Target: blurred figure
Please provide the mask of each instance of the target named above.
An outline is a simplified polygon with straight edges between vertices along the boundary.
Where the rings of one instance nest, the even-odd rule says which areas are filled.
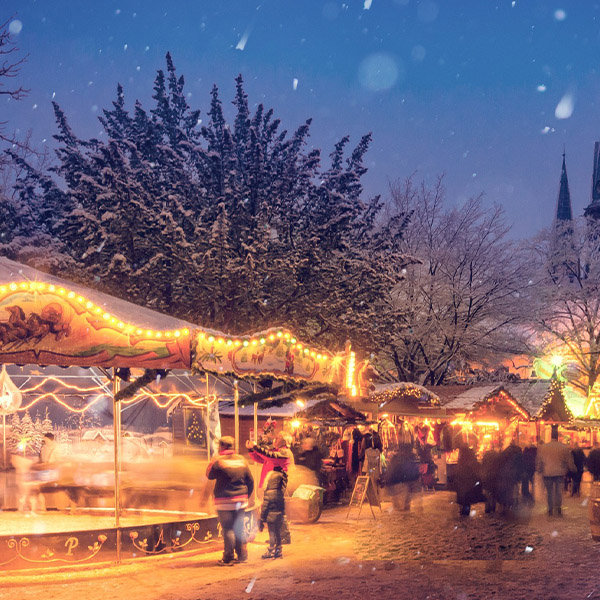
[[[272,471],[268,474],[265,483],[265,489],[259,525],[259,530],[263,531],[264,527],[264,523],[267,523],[269,534],[269,547],[266,553],[262,555],[262,559],[278,558],[282,558],[282,538],[281,533],[285,512],[285,494],[288,478],[287,474],[281,466],[275,466]]]
[[[523,470],[521,484],[521,493],[526,503],[534,504],[534,480],[537,450],[537,449],[534,445],[530,445],[523,450]]]
[[[392,504],[395,510],[406,511],[410,509],[413,491],[419,478],[419,467],[416,457],[410,444],[400,444],[399,448],[397,453],[391,457],[386,471],[385,480],[385,484],[389,489],[392,500]]]
[[[322,454],[318,447],[315,439],[311,437],[303,438],[300,444],[300,450],[296,459],[296,466],[303,467],[314,473],[318,485],[321,485]]]
[[[509,445],[500,454],[499,472],[497,473],[499,482],[499,495],[498,500],[503,506],[503,512],[513,507],[518,504],[519,490],[519,485],[522,481],[524,471],[522,450],[513,439]]]
[[[576,470],[571,474],[572,484],[571,496],[580,496],[580,491],[585,461],[585,455],[577,441],[574,447],[571,452],[572,452],[573,460]]]
[[[457,502],[460,507],[460,516],[470,516],[471,505],[484,500],[481,481],[481,469],[474,452],[471,448],[464,446],[459,449],[458,460],[454,477],[453,485],[457,496]]]
[[[551,441],[545,444],[538,449],[536,460],[536,466],[538,471],[542,474],[547,493],[548,515],[552,516],[555,510],[558,516],[562,516],[562,488],[565,475],[570,471],[575,473],[576,469],[572,454],[568,446],[558,441],[558,427],[553,425],[551,431]]]
[[[234,452],[234,438],[226,436],[219,441],[219,454],[208,464],[206,475],[209,480],[216,480],[214,491],[214,500],[220,524],[222,528],[224,541],[224,551],[222,559],[218,561],[219,566],[234,565],[234,550],[239,562],[246,562],[248,558],[245,533],[243,523],[248,500],[254,489],[254,481],[246,460],[240,455]]]
[[[373,446],[373,436],[369,433],[363,438],[365,450],[364,451],[363,474],[367,474],[371,478],[375,490],[380,485],[381,479],[381,450]]]

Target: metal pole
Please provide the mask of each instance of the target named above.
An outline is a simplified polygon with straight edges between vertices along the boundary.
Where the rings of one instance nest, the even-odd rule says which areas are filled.
[[[113,378],[113,424],[114,446],[114,473],[115,477],[114,488],[115,514],[115,527],[120,528],[120,465],[120,447],[121,425],[121,413],[120,402],[115,401],[115,397],[119,390],[119,382],[115,372]],[[120,554],[120,539],[118,536],[117,545],[117,560],[119,560]]]
[[[239,451],[239,389],[238,382],[236,379],[234,382],[234,430],[235,448],[235,452],[238,453]]]
[[[254,443],[257,444],[258,442],[258,406],[258,402],[254,402],[254,414],[253,412],[254,420]],[[257,386],[256,382],[253,382],[253,393],[256,394],[257,392]]]

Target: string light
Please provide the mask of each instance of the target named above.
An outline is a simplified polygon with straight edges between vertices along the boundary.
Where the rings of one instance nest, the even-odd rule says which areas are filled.
[[[135,329],[131,326],[126,326],[125,322],[119,319],[91,301],[73,291],[61,287],[57,288],[55,285],[42,282],[14,282],[6,286],[0,286],[0,295],[3,297],[16,291],[25,290],[36,292],[42,292],[46,294],[57,294],[84,306],[91,313],[101,316],[103,320],[107,322],[105,326],[114,325],[119,330],[124,329],[126,333],[131,333]],[[186,328],[181,330],[159,331],[146,330],[146,337],[161,339],[163,337],[176,337],[187,336],[191,332]],[[142,335],[144,331],[138,328],[135,334]]]

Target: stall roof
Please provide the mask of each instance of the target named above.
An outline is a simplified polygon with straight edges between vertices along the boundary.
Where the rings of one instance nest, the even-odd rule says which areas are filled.
[[[534,416],[538,414],[543,404],[545,396],[550,388],[550,380],[525,380],[516,382],[493,383],[468,387],[464,385],[461,393],[458,386],[451,386],[453,395],[444,405],[446,409],[458,412],[463,411],[467,412],[475,409],[475,405],[485,399],[496,394],[502,389],[518,402],[530,415]],[[447,386],[439,386],[436,391],[440,390],[440,395],[447,398],[451,395],[441,392],[441,388]]]
[[[417,384],[405,382],[380,385],[375,386],[375,390],[369,398],[369,401],[379,405],[379,412],[384,412],[407,415],[415,415],[427,412],[428,416],[431,409],[440,409],[440,400],[438,396],[428,389]]]
[[[66,288],[88,299],[123,320],[132,320],[137,325],[144,328],[168,330],[187,328],[192,329],[198,326],[188,322],[132,303],[96,290],[43,272],[31,267],[0,256],[0,283],[5,284],[16,283],[25,281],[45,283]]]

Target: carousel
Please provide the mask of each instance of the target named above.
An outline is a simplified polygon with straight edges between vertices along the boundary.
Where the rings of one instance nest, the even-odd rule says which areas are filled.
[[[211,551],[220,547],[218,521],[211,503],[210,489],[203,475],[220,433],[218,409],[220,391],[218,383],[229,377],[233,399],[236,447],[240,447],[238,403],[242,381],[282,381],[298,387],[329,386],[345,389],[349,396],[360,395],[359,366],[350,347],[337,354],[301,342],[291,331],[277,327],[251,335],[233,336],[181,321],[57,278],[0,257],[0,409],[3,431],[0,531],[0,569],[6,571],[97,565],[191,552]],[[256,507],[247,510],[246,527],[252,530]]]

